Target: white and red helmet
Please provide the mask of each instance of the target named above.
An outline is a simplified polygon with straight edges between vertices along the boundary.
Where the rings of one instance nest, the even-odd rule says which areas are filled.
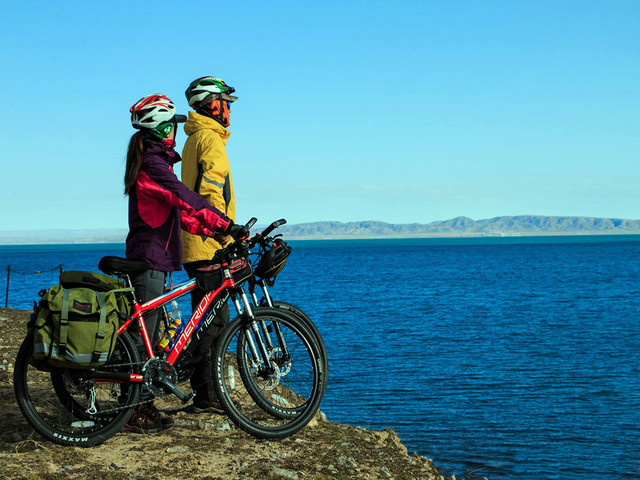
[[[176,115],[176,108],[173,102],[166,96],[159,94],[152,94],[142,98],[130,108],[132,126],[137,129],[148,129],[158,137],[163,138],[168,134],[167,127],[173,124],[186,121],[185,115]]]

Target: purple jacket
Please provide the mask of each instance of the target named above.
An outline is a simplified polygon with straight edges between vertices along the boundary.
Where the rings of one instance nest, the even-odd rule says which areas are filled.
[[[159,142],[145,140],[142,165],[134,187],[129,194],[129,233],[126,240],[126,259],[145,259],[149,264],[151,269],[165,272],[180,270],[182,250],[180,228],[192,233],[209,235],[223,231],[228,227],[230,221],[225,215],[185,186],[173,172],[173,165],[182,160],[178,153]]]

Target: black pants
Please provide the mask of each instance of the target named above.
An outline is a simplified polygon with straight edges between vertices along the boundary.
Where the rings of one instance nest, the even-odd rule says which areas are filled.
[[[194,336],[187,348],[193,357],[202,357],[202,360],[197,363],[194,368],[194,372],[190,380],[191,386],[196,395],[195,403],[209,402],[218,400],[215,392],[213,378],[213,354],[217,341],[220,336],[222,331],[229,321],[229,308],[227,303],[220,310],[212,322],[198,340]],[[189,278],[194,278],[196,269],[211,262],[205,261],[197,261],[184,264],[183,266]],[[206,292],[196,287],[191,293],[191,299],[192,311],[194,311]]]

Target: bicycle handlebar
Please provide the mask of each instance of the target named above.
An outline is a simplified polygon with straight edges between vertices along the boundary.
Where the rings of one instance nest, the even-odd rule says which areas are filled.
[[[257,219],[256,217],[252,217],[246,224],[245,227],[249,230],[254,226],[257,221]]]
[[[268,235],[277,228],[287,223],[286,219],[282,218],[273,222],[261,232],[256,234],[250,239],[243,241],[237,241],[217,251],[215,255],[219,255],[223,258],[230,253],[238,251],[243,254],[254,246],[259,243],[264,246],[268,240]],[[246,223],[245,227],[249,230],[254,226],[257,221],[257,218],[253,217]]]
[[[264,231],[259,234],[260,236],[265,237],[274,230],[280,226],[286,224],[286,220],[283,218],[276,221],[275,221],[267,227]]]

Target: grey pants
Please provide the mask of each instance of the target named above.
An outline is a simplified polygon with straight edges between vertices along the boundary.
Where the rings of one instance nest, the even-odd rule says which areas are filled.
[[[139,303],[144,303],[157,297],[165,293],[166,279],[166,272],[152,270],[148,270],[141,274],[133,277],[132,276],[131,281],[135,291],[136,298]],[[159,340],[158,338],[159,322],[161,313],[160,309],[144,315],[144,321],[151,343],[155,347]],[[140,353],[143,359],[147,358],[143,341],[141,336],[136,336],[136,346]],[[153,396],[144,384],[141,393],[141,401],[151,401]]]
[[[152,270],[148,270],[140,274],[131,278],[136,297],[139,303],[144,303],[153,299],[165,293],[166,276],[166,272]],[[159,340],[158,335],[160,315],[160,309],[144,315],[145,326],[152,344],[155,346]],[[138,336],[138,343],[142,346],[142,339]]]

